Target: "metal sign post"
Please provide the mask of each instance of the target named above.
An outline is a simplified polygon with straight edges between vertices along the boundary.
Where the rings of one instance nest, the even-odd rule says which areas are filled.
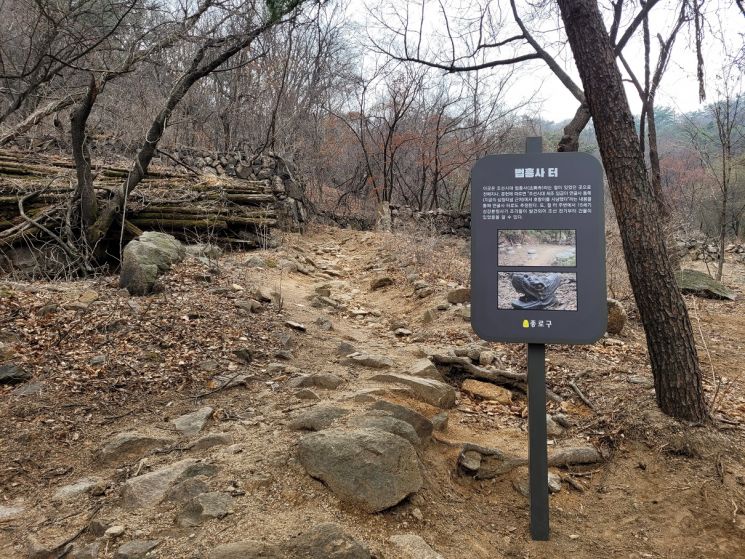
[[[546,405],[545,344],[589,344],[603,336],[607,323],[602,169],[598,160],[585,153],[542,153],[542,138],[527,138],[525,154],[486,156],[472,170],[471,230],[472,328],[484,340],[512,343],[526,343],[528,347],[528,405],[530,524],[532,540],[549,540],[549,508]]]
[[[531,518],[530,523],[532,540],[543,541],[549,540],[549,507],[546,406],[545,357],[545,345],[530,343],[528,347],[528,417],[529,451],[528,457],[529,467],[530,513]]]

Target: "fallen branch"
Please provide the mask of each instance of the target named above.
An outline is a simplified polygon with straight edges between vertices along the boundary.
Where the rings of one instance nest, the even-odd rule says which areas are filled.
[[[458,464],[462,470],[478,479],[491,479],[504,474],[518,467],[527,465],[529,459],[510,455],[498,449],[484,447],[470,443],[465,443],[458,457]],[[548,456],[548,465],[560,467],[598,463],[604,461],[601,453],[592,446],[559,449]]]
[[[576,384],[570,380],[569,385],[581,400],[584,404],[592,410],[595,411],[595,407],[583,393]]]
[[[433,355],[432,360],[437,365],[453,367],[457,367],[463,370],[475,379],[484,381],[499,385],[515,387],[527,394],[528,389],[527,384],[527,374],[508,371],[494,371],[477,366],[472,363],[469,358],[445,355]],[[560,403],[564,400],[550,389],[546,389],[547,397],[553,401]]]

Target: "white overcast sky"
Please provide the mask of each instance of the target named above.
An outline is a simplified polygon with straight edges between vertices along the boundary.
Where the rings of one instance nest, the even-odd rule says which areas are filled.
[[[718,83],[717,75],[721,74],[722,64],[726,57],[725,49],[733,54],[742,49],[745,31],[745,19],[731,0],[706,0],[705,7],[707,14],[707,26],[705,30],[705,64],[707,101],[716,99]],[[537,60],[522,63],[510,89],[510,98],[516,102],[533,97],[540,109],[540,115],[547,120],[562,121],[572,117],[577,107],[577,101],[555,77],[542,61]],[[671,60],[657,95],[656,106],[668,106],[678,111],[686,112],[702,108],[698,96],[695,50],[688,29],[683,29],[678,35]],[[656,62],[657,32],[666,38],[677,16],[674,8],[677,4],[676,0],[663,0],[651,10],[650,25],[654,48],[651,65]],[[370,17],[365,6],[376,6],[380,0],[350,0],[348,15],[363,28],[371,29]],[[627,47],[624,52],[627,60],[641,76],[643,49],[640,32]],[[570,75],[581,85],[567,46],[563,57],[558,58]],[[628,83],[627,94],[633,111],[638,115],[640,108],[639,96],[633,86]],[[437,1],[424,0],[427,4],[427,18],[437,22]],[[628,21],[639,9],[637,0],[627,0],[626,16]],[[509,0],[492,0],[491,6],[501,5],[509,13]],[[517,0],[518,11],[528,11],[529,6],[526,0]],[[442,23],[432,23],[433,32],[445,33],[438,26]],[[404,0],[383,0],[399,6],[404,5]],[[531,52],[527,46],[520,52]],[[456,18],[461,14],[449,12]],[[547,25],[553,27],[552,22],[548,20]],[[504,36],[513,34],[508,30]]]

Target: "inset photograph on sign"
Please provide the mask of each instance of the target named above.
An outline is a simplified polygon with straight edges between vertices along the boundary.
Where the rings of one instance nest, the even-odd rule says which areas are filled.
[[[544,310],[577,311],[577,273],[525,272],[498,272],[497,298],[498,308],[504,310]]]
[[[576,267],[577,263],[576,238],[576,231],[572,229],[554,229],[550,230],[532,229],[500,229],[498,233],[498,266],[523,267]]]

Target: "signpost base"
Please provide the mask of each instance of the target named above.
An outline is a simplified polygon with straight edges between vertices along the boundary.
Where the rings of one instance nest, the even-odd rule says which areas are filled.
[[[528,405],[529,459],[530,524],[532,540],[545,541],[549,539],[549,507],[546,408],[545,351],[545,344],[528,344]]]

